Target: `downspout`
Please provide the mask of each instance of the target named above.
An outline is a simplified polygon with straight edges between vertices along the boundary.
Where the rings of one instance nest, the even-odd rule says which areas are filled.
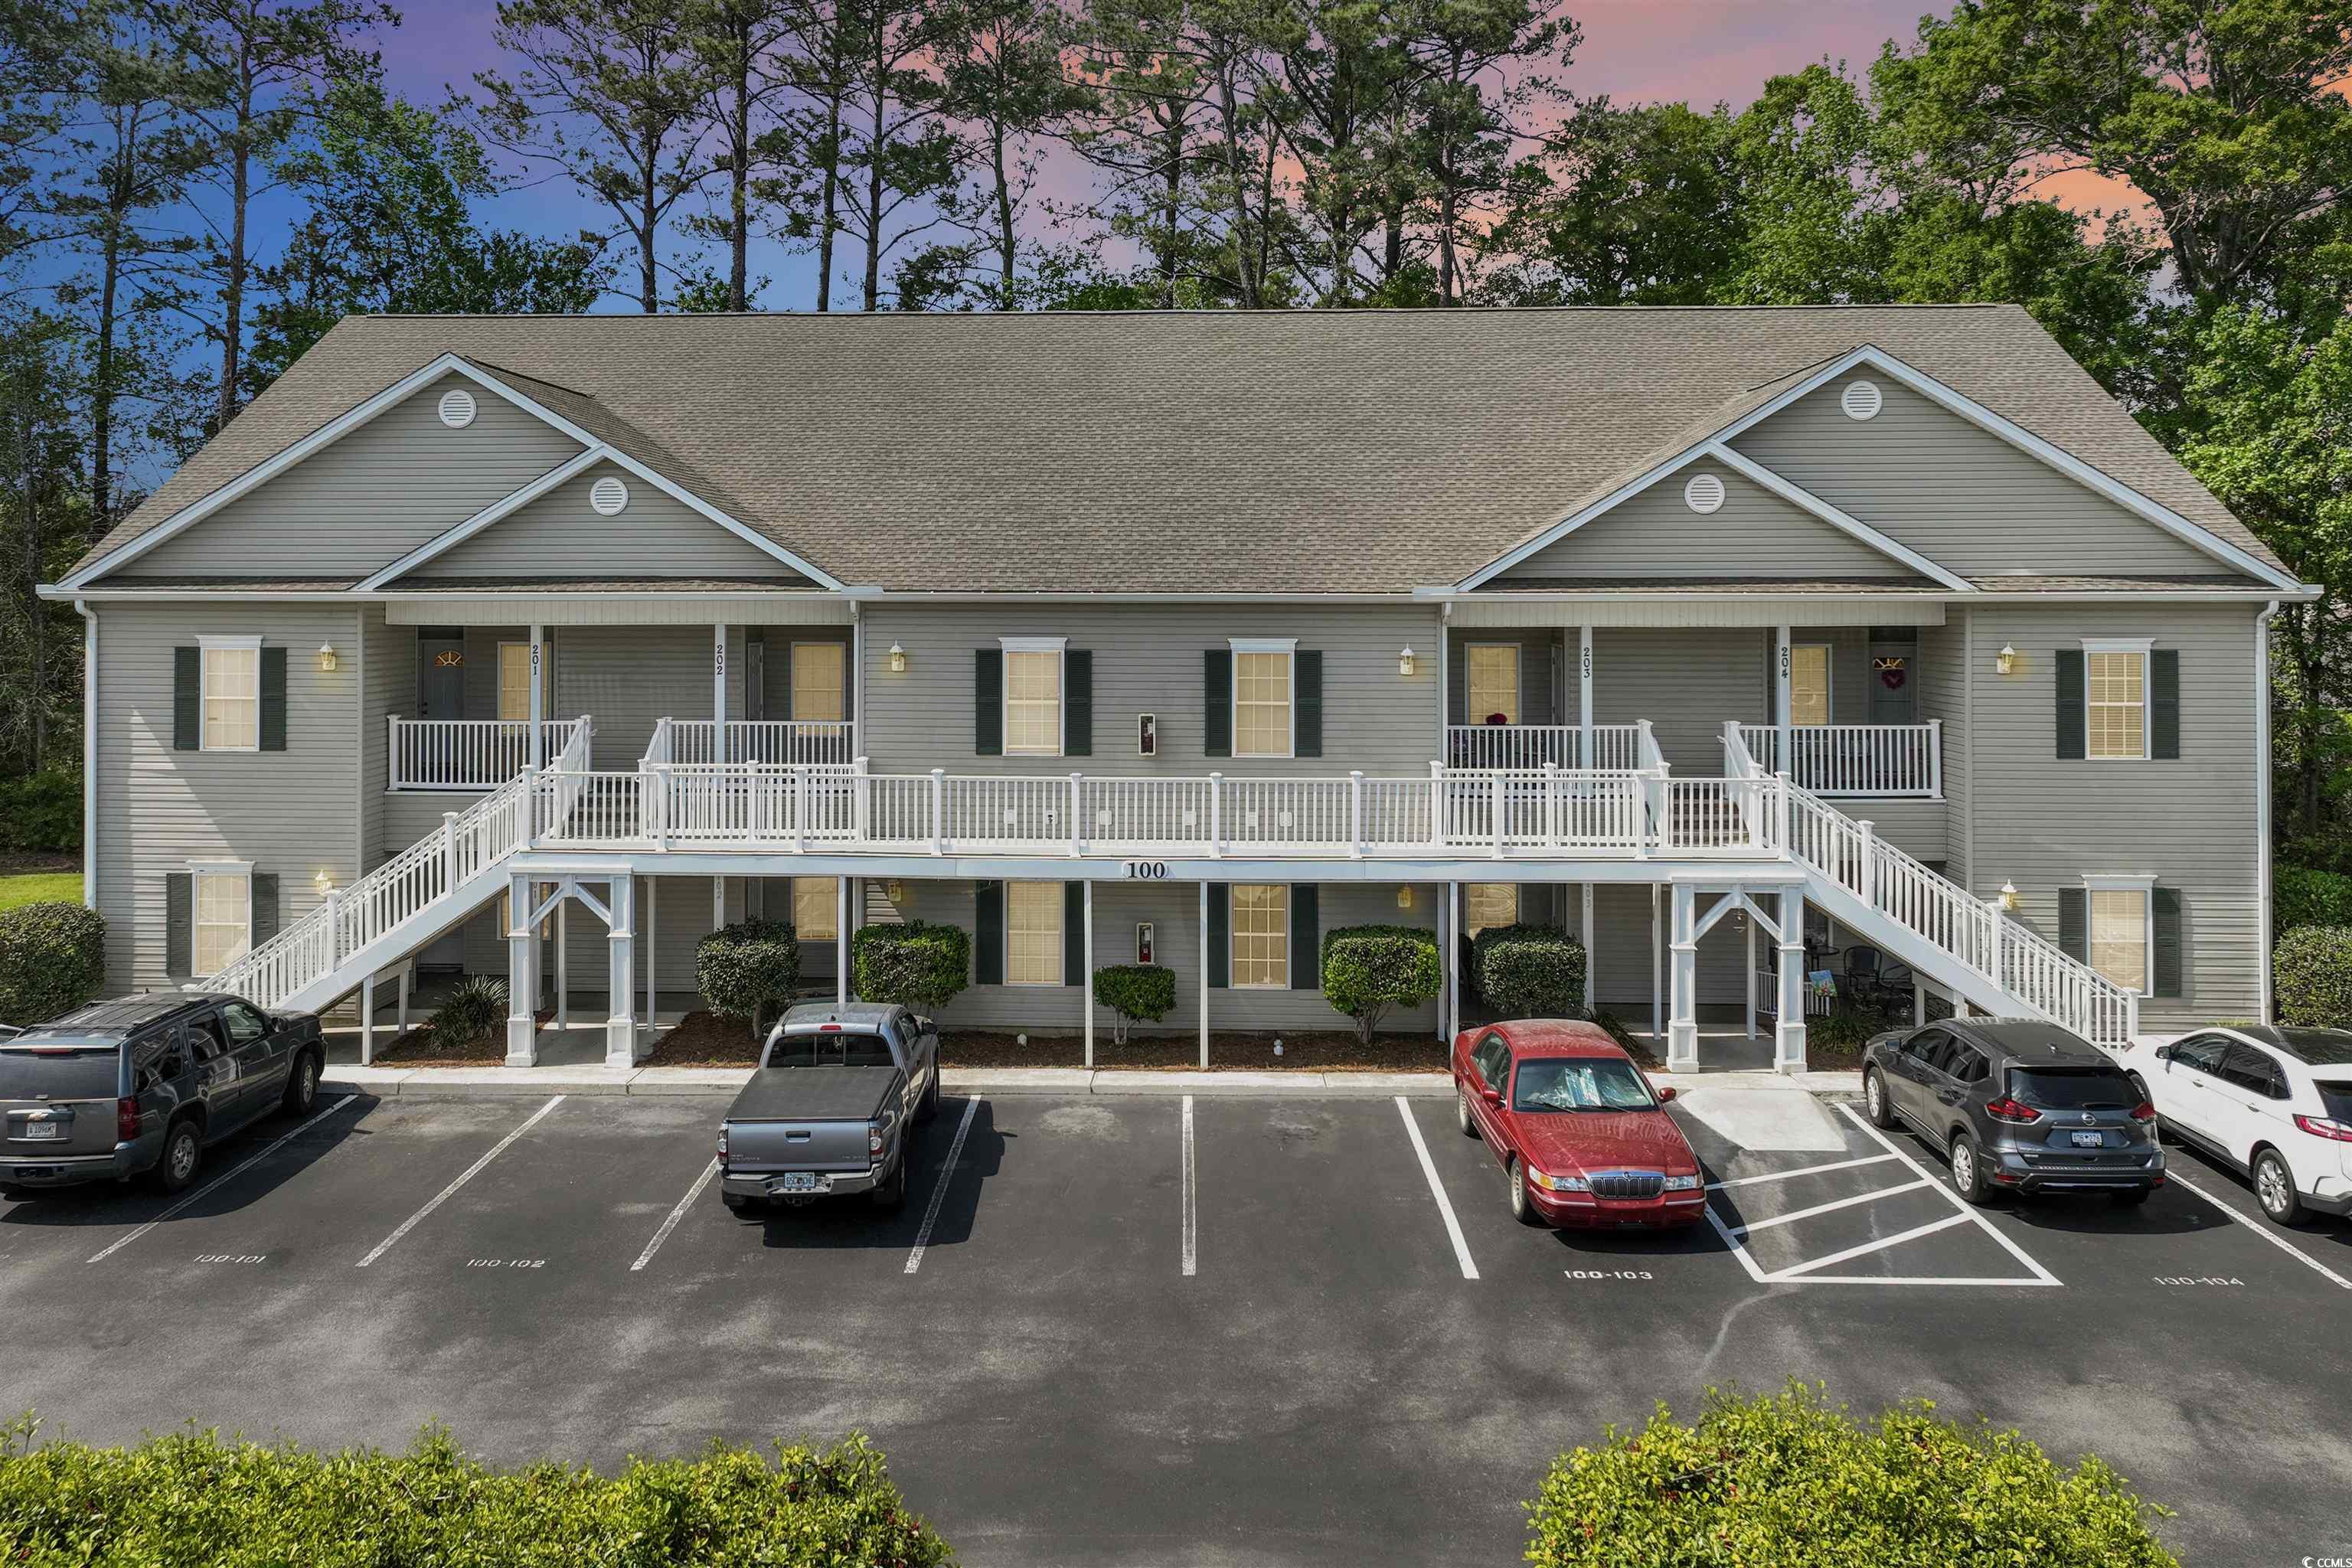
[[[86,620],[83,732],[83,760],[84,904],[89,910],[97,910],[96,860],[97,842],[97,733],[100,634],[99,616],[84,600],[75,599],[74,609]]]
[[[2273,1013],[2273,948],[2272,757],[2269,654],[2271,623],[2282,602],[2273,598],[2256,617],[2255,714],[2257,726],[2256,767],[2257,883],[2259,961],[2258,967],[2258,1021],[2269,1022]]]

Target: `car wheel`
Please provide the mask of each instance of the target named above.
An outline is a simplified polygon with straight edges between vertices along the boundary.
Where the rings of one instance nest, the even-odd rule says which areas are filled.
[[[1865,1108],[1867,1119],[1873,1126],[1882,1129],[1894,1127],[1895,1120],[1882,1074],[1874,1068],[1865,1073],[1864,1085]]]
[[[1463,1135],[1475,1138],[1479,1136],[1477,1126],[1468,1103],[1465,1092],[1457,1088],[1457,1128]]]
[[[1508,1177],[1510,1211],[1514,1219],[1522,1225],[1538,1226],[1546,1223],[1536,1210],[1528,1190],[1528,1182],[1523,1169],[1517,1159],[1514,1158],[1507,1162],[1507,1173]]]
[[[885,1212],[896,1211],[904,1205],[907,1184],[907,1160],[902,1157],[895,1169],[883,1184],[871,1190],[869,1196],[874,1206]]]
[[[184,1190],[193,1183],[202,1163],[202,1141],[198,1128],[193,1120],[183,1120],[173,1124],[167,1132],[163,1150],[155,1170],[155,1181],[163,1193],[175,1194]]]
[[[1972,1205],[1981,1205],[1986,1201],[1987,1189],[1980,1154],[1970,1137],[1962,1134],[1955,1137],[1949,1149],[1951,1189],[1964,1201]]]
[[[320,1072],[318,1058],[307,1051],[298,1056],[289,1078],[281,1106],[287,1112],[299,1116],[307,1116],[314,1110],[318,1100]]]
[[[2112,1192],[2109,1195],[2110,1204],[2117,1207],[2136,1207],[2145,1205],[2152,1194],[2152,1188],[2144,1186]]]
[[[2276,1150],[2265,1149],[2259,1153],[2253,1166],[2253,1186],[2257,1200],[2266,1215],[2276,1224],[2288,1226],[2301,1222],[2306,1211],[2297,1192],[2291,1171],[2283,1156]]]

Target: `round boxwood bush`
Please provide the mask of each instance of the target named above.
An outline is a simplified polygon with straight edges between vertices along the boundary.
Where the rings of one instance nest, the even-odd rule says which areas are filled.
[[[1435,997],[1442,985],[1442,970],[1434,933],[1425,929],[1384,925],[1332,928],[1323,938],[1320,955],[1324,995],[1333,1009],[1355,1019],[1360,1040],[1369,1042],[1381,1019],[1393,1010],[1416,1006]]]
[[[273,1448],[194,1430],[151,1437],[127,1449],[62,1441],[39,1442],[28,1419],[0,1429],[0,1563],[44,1564],[257,1563],[563,1564],[567,1568],[689,1568],[722,1564],[851,1564],[922,1568],[952,1561],[948,1545],[906,1506],[879,1454],[856,1435],[828,1449],[776,1444],[772,1460],[754,1449],[715,1443],[694,1460],[634,1460],[612,1478],[545,1461],[514,1471],[493,1470],[466,1454],[446,1431],[429,1427],[406,1455],[363,1449],[325,1455],[289,1445]]]
[[[749,1020],[756,1037],[764,1016],[790,1005],[799,981],[799,948],[792,923],[754,919],[724,927],[700,939],[696,949],[697,987],[713,1010],[727,1017]]]
[[[2142,1501],[2096,1457],[2065,1470],[2018,1434],[1941,1419],[1924,1400],[1898,1406],[1873,1422],[1857,1422],[1815,1390],[1794,1384],[1780,1395],[1745,1399],[1711,1392],[1699,1421],[1685,1426],[1663,1405],[1638,1433],[1610,1429],[1599,1447],[1580,1447],[1557,1460],[1529,1509],[1532,1542],[1526,1559],[1542,1568],[1683,1564],[1769,1564],[1776,1568],[1940,1568],[1956,1563],[2031,1563],[2036,1568],[2178,1568],[2148,1528],[2166,1510]]]
[[[2276,1008],[2280,1021],[2291,1026],[2340,1028],[2352,1027],[2352,925],[2326,925],[2290,930],[2278,939],[2273,955]]]
[[[484,973],[466,976],[435,1011],[427,1027],[435,1044],[449,1048],[460,1048],[500,1030],[508,1015],[509,988],[505,981]]]
[[[0,913],[0,1022],[25,1026],[44,1023],[74,1010],[98,994],[105,981],[105,921],[80,904],[58,901],[29,904]]]
[[[1484,928],[1473,940],[1473,967],[1478,992],[1492,1010],[1508,1018],[1583,1017],[1586,958],[1585,949],[1560,926],[1528,923]]]
[[[902,1005],[928,1016],[944,1006],[968,985],[971,973],[971,937],[961,927],[914,921],[898,924],[871,925],[858,930],[852,937],[852,977],[855,994],[866,1001]]]
[[[1177,1005],[1174,971],[1160,965],[1128,964],[1102,967],[1093,976],[1093,999],[1114,1011],[1114,1043],[1125,1044],[1130,1024],[1136,1021],[1156,1023],[1166,1017]]]

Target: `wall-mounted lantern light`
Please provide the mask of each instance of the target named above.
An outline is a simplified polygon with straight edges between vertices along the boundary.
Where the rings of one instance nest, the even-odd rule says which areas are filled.
[[[902,645],[894,642],[888,649],[889,668],[893,673],[904,673],[908,667],[908,657]]]
[[[2005,911],[2014,911],[2018,906],[2019,893],[2013,883],[2005,882],[2000,889],[1998,900],[2001,910]]]
[[[2011,675],[2014,671],[2017,658],[2017,655],[2013,647],[2005,644],[1996,656],[1996,669],[1998,674],[2004,677]]]
[[[885,883],[884,893],[887,900],[894,906],[904,904],[907,896],[905,884],[901,881],[894,879]]]
[[[1398,670],[1401,677],[1410,677],[1413,675],[1415,668],[1416,657],[1412,648],[1408,645],[1401,649],[1398,659]]]
[[[1399,909],[1410,910],[1413,904],[1413,890],[1410,885],[1401,885],[1397,894],[1397,905]]]
[[[318,668],[321,672],[331,673],[339,668],[340,656],[331,643],[322,643],[317,653]]]
[[[314,878],[314,884],[320,895],[323,897],[333,890],[331,877],[330,871],[323,868],[318,870]]]

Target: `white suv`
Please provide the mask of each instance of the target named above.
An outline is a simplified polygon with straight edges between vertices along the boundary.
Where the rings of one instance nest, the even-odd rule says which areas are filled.
[[[2223,1159],[2250,1176],[2257,1200],[2274,1223],[2294,1224],[2312,1210],[2342,1217],[2352,1213],[2352,1031],[2245,1026],[2208,1028],[2159,1047],[2134,1045],[2120,1058],[2160,1113],[2162,1125]]]

